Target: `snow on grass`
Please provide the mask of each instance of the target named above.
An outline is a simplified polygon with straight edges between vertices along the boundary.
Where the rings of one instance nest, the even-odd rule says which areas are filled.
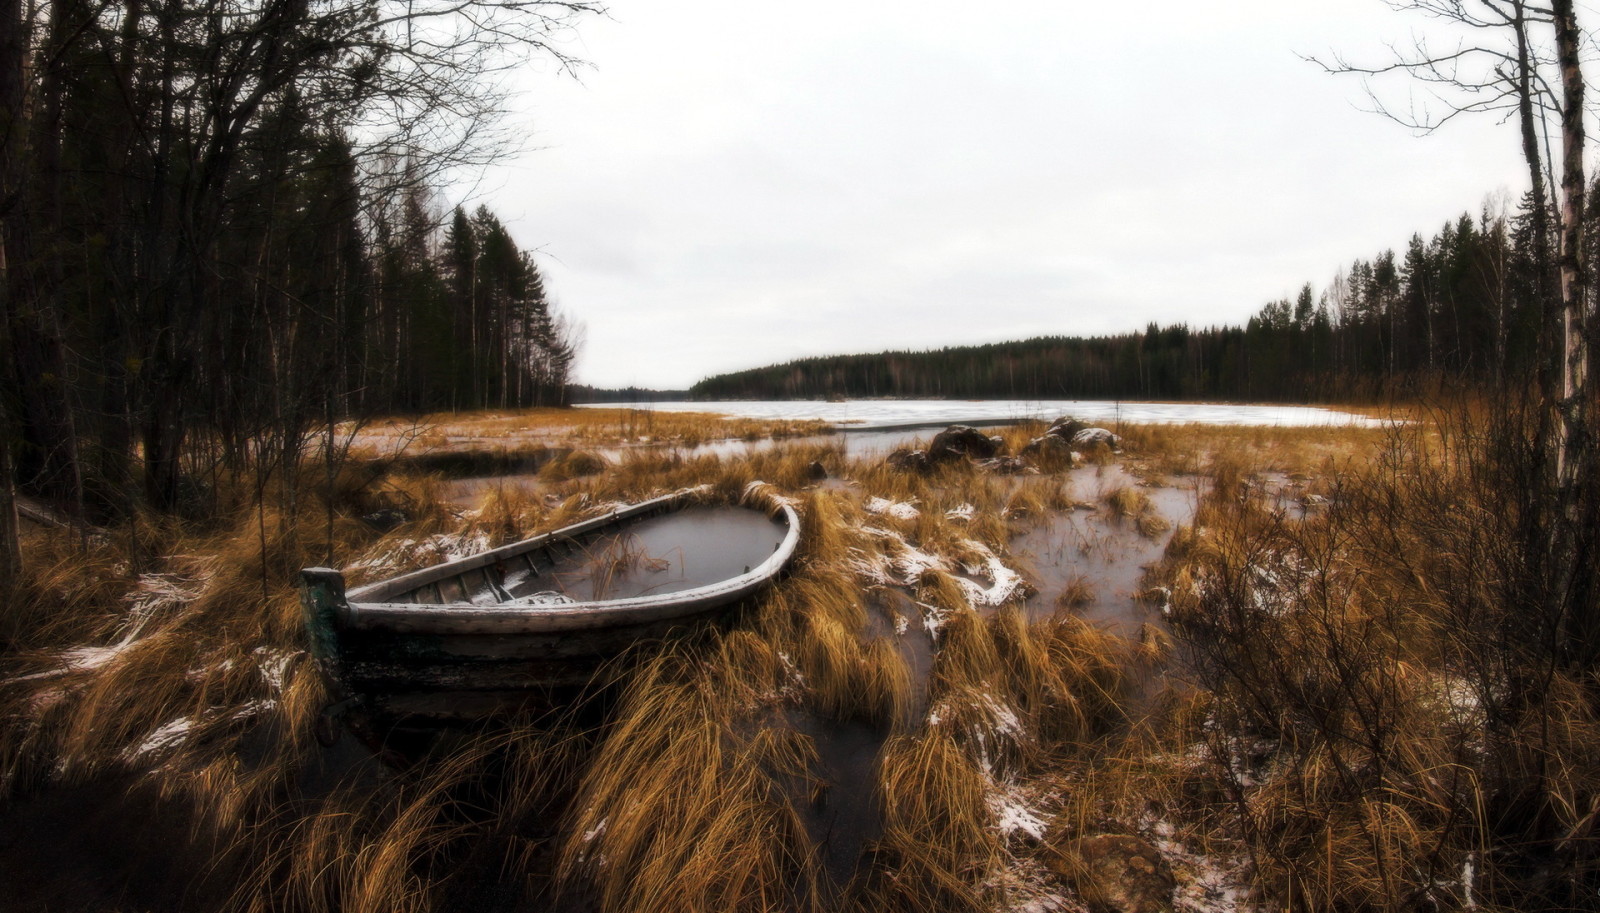
[[[121,759],[129,764],[158,760],[183,746],[200,728],[220,722],[228,723],[245,721],[275,709],[278,705],[276,700],[258,700],[247,702],[234,708],[214,707],[204,712],[198,720],[190,716],[176,717],[156,728],[137,744],[130,745],[121,752]]]
[[[1007,566],[983,544],[969,540],[962,544],[979,555],[981,563],[965,565],[964,569],[968,575],[987,577],[992,585],[986,588],[967,578],[957,578],[969,602],[974,606],[999,606],[1021,595],[1025,582],[1020,574]]]
[[[480,531],[472,533],[455,533],[439,534],[419,540],[409,539],[382,542],[378,551],[347,566],[346,573],[367,572],[376,578],[406,569],[456,560],[478,554],[491,548],[492,544],[487,532]]]
[[[1239,854],[1193,852],[1178,839],[1171,822],[1146,820],[1144,829],[1151,835],[1153,844],[1173,869],[1178,885],[1173,898],[1173,908],[1178,913],[1254,913],[1261,908],[1252,900],[1252,866],[1247,856]]]
[[[962,736],[976,749],[978,764],[989,782],[991,792],[1010,788],[997,780],[997,758],[1001,757],[999,750],[1005,744],[1020,745],[1031,739],[1024,724],[1006,703],[987,690],[963,689],[933,704],[925,719],[929,728],[948,725],[957,728]],[[1001,798],[1008,803],[1012,800],[1008,793]]]
[[[259,671],[264,681],[273,694],[283,694],[289,668],[296,661],[307,653],[303,650],[276,650],[262,645],[252,651]]]
[[[743,491],[743,499],[747,502],[765,502],[773,506],[786,506],[797,509],[801,506],[798,499],[782,494],[776,486],[761,480],[754,480],[747,484]]]
[[[1040,812],[1029,806],[1017,788],[996,784],[995,788],[984,798],[994,820],[996,829],[1007,839],[1024,835],[1033,842],[1043,841],[1049,825]]]
[[[49,654],[44,658],[54,667],[41,671],[13,677],[3,680],[8,684],[53,679],[73,673],[94,672],[112,663],[132,646],[133,641],[106,646],[83,645],[65,649]]]
[[[160,726],[145,737],[140,743],[130,746],[122,752],[122,759],[130,763],[153,758],[176,748],[186,741],[194,728],[194,720],[185,716],[175,718]]]
[[[920,511],[912,503],[891,501],[884,498],[875,496],[868,499],[863,504],[863,509],[872,514],[888,516],[900,520],[914,520],[920,516]]]
[[[947,510],[944,516],[946,520],[961,522],[969,522],[976,517],[976,509],[973,504],[963,503],[957,507]]]
[[[1089,913],[1089,908],[1079,900],[1064,891],[1060,882],[1039,859],[1031,855],[1010,856],[1003,868],[985,882],[984,887],[992,890],[1004,898],[1003,906],[995,907],[997,913]]]
[[[870,585],[891,585],[915,587],[927,572],[952,572],[953,561],[942,556],[926,552],[912,545],[898,533],[877,527],[861,527],[862,533],[877,540],[884,549],[881,553],[852,548],[849,563],[854,574]],[[1024,594],[1026,583],[1021,575],[1009,567],[985,545],[973,540],[965,540],[957,545],[964,554],[977,560],[962,562],[962,569],[968,576],[955,578],[967,603],[974,608],[999,606]],[[932,609],[926,621],[930,633],[936,632],[943,619],[943,610]],[[990,586],[985,586],[970,577],[987,579]]]
[[[124,645],[130,644],[139,638],[152,622],[172,609],[188,605],[201,595],[215,574],[215,561],[204,564],[193,576],[152,573],[140,575],[132,590],[126,595],[127,613],[117,632],[119,641]]]

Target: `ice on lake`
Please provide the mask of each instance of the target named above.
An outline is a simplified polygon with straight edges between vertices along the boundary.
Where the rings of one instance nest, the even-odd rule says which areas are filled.
[[[1162,403],[1091,400],[855,400],[840,402],[800,400],[784,401],[646,402],[628,405],[632,408],[659,411],[712,412],[740,418],[776,420],[822,420],[842,429],[864,429],[904,427],[933,427],[956,423],[997,424],[1032,419],[1048,421],[1068,414],[1090,424],[1141,423],[1190,423],[1227,425],[1379,427],[1387,421],[1322,407],[1209,403]],[[622,404],[593,404],[592,408],[615,408]]]

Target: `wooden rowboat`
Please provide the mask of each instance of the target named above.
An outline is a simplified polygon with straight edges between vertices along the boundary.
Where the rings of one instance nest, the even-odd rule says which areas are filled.
[[[343,710],[355,708],[386,718],[477,718],[521,704],[556,689],[585,686],[600,667],[641,642],[692,632],[774,581],[793,558],[800,534],[799,516],[785,500],[769,497],[752,506],[708,506],[702,489],[692,489],[611,511],[605,515],[516,543],[346,591],[341,572],[323,567],[301,571],[302,604],[312,653]]]

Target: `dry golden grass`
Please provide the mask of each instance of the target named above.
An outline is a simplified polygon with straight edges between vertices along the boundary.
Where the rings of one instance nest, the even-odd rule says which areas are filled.
[[[644,443],[686,446],[726,439],[781,439],[822,434],[832,429],[825,422],[735,419],[711,413],[653,411],[655,410],[620,408],[544,409],[442,413],[383,419],[338,428],[340,439],[351,439],[353,455],[369,457],[391,455],[401,449],[480,451],[517,451],[539,448],[613,446]]]
[[[1137,470],[1147,472],[1214,475],[1223,463],[1231,462],[1248,468],[1252,472],[1268,471],[1318,473],[1342,471],[1370,460],[1391,437],[1392,429],[1329,426],[1294,428],[1290,427],[1168,424],[1127,426],[1123,431],[1124,447],[1131,465]]]
[[[1600,800],[1600,764],[1568,738],[1594,730],[1593,700],[1567,700],[1580,686],[1565,672],[1546,669],[1542,686],[1515,685],[1530,660],[1514,636],[1533,607],[1514,547],[1517,492],[1485,472],[1484,442],[1466,429],[1391,429],[1370,462],[1322,460],[1333,504],[1302,521],[1289,516],[1260,488],[1241,485],[1248,462],[1232,454],[1194,524],[1175,536],[1160,576],[1170,593],[1178,631],[1212,694],[1211,726],[1202,731],[1209,791],[1232,799],[1192,811],[1193,820],[1248,841],[1255,853],[1262,890],[1301,910],[1405,910],[1427,897],[1447,907],[1490,902],[1516,907],[1567,904],[1589,863],[1531,883],[1495,849],[1492,828],[1506,827],[1507,782],[1550,805],[1561,824],[1524,822],[1525,840],[1558,844]],[[1516,710],[1503,701],[1512,688],[1522,689]]]
[[[1012,532],[1073,504],[1065,476],[998,477],[959,463],[919,476],[812,444],[778,446],[735,460],[640,449],[580,472],[550,469],[537,496],[513,487],[493,491],[464,515],[441,506],[437,479],[342,477],[331,509],[309,494],[295,511],[244,509],[204,532],[146,518],[85,555],[52,538],[30,547],[30,579],[6,635],[15,652],[0,678],[51,670],[52,649],[121,643],[138,574],[168,574],[181,594],[156,605],[133,642],[101,666],[1,684],[0,774],[11,792],[54,788],[65,779],[127,769],[197,803],[257,865],[227,906],[238,910],[443,910],[460,860],[486,854],[495,877],[520,883],[533,908],[564,895],[602,911],[823,909],[990,910],[1005,902],[1003,871],[1035,848],[997,830],[995,798],[1009,789],[1050,796],[1054,833],[1135,832],[1156,817],[1192,848],[1234,855],[1251,842],[1266,895],[1306,909],[1391,909],[1464,861],[1466,831],[1485,823],[1462,804],[1484,790],[1467,751],[1473,730],[1449,702],[1447,600],[1401,584],[1400,567],[1435,568],[1429,542],[1358,537],[1325,515],[1300,523],[1279,515],[1243,482],[1260,469],[1303,473],[1331,492],[1387,440],[1379,431],[1220,428],[1125,428],[1127,458],[1143,475],[1205,471],[1214,484],[1194,523],[1176,531],[1158,576],[1183,622],[1295,660],[1281,684],[1329,707],[1320,735],[1227,689],[1141,692],[1140,676],[1178,662],[1168,629],[1151,621],[1131,641],[1085,624],[1068,610],[1093,598],[1086,585],[1069,588],[1055,617],[1033,622],[1019,605],[974,608],[952,571],[929,567],[904,586],[896,563],[912,550],[956,568],[987,548],[1004,559]],[[292,575],[302,564],[362,565],[352,583],[423,565],[465,538],[493,545],[591,516],[614,504],[704,484],[709,500],[738,501],[756,481],[797,502],[805,526],[794,571],[729,630],[661,651],[628,678],[605,721],[522,721],[444,744],[413,769],[301,797],[293,786],[317,746],[309,735],[327,694],[303,652]],[[828,730],[837,724],[867,729],[885,740],[872,775],[885,829],[847,891],[828,888],[810,829]],[[1583,682],[1566,683],[1550,713],[1513,730],[1531,745],[1523,767],[1560,758],[1558,814],[1581,827],[1600,788],[1584,753],[1600,736]],[[592,447],[640,437],[686,441],[712,427],[694,418],[585,409],[561,440]],[[937,625],[928,681],[916,680],[905,649],[924,619],[877,619],[876,589],[892,589]],[[1128,485],[1105,494],[1106,513],[1136,524],[1154,516],[1145,491]],[[485,414],[464,421],[479,434],[517,432],[524,420],[556,430],[555,418]],[[406,507],[408,522],[382,536],[351,517],[390,504]],[[1260,597],[1285,611],[1254,615],[1216,613],[1217,593]],[[1359,670],[1329,692],[1332,659],[1359,631]],[[862,509],[868,496],[917,505],[918,517],[897,521]],[[1382,751],[1357,746],[1368,718],[1383,724]],[[187,737],[151,748],[152,735],[185,720]],[[1043,427],[1002,430],[1014,451]],[[854,485],[812,483],[811,462]],[[822,727],[816,739],[794,724],[801,717]]]

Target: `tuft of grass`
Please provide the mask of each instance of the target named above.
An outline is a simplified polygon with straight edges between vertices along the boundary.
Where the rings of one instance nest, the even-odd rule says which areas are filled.
[[[550,460],[541,467],[538,474],[540,479],[547,482],[563,482],[595,475],[605,470],[608,464],[604,458],[592,452],[583,450],[576,450]]]
[[[617,722],[606,735],[578,789],[574,818],[561,851],[561,877],[589,885],[605,910],[618,911],[677,909],[692,911],[767,910],[792,906],[813,896],[817,877],[804,829],[792,807],[775,796],[775,777],[805,777],[815,754],[807,738],[792,730],[764,728],[746,736],[737,733],[716,685],[694,677],[691,656],[669,653],[651,663],[630,688]]]
[[[985,911],[992,902],[986,884],[1004,861],[1004,849],[988,806],[989,783],[948,729],[935,727],[918,736],[896,736],[883,748],[877,776],[884,809],[885,834],[875,849],[876,868],[859,890],[858,904],[865,908],[898,911]]]
[[[1095,598],[1095,591],[1087,576],[1079,574],[1068,579],[1056,601],[1057,608],[1074,609],[1085,607],[1092,604]]]

